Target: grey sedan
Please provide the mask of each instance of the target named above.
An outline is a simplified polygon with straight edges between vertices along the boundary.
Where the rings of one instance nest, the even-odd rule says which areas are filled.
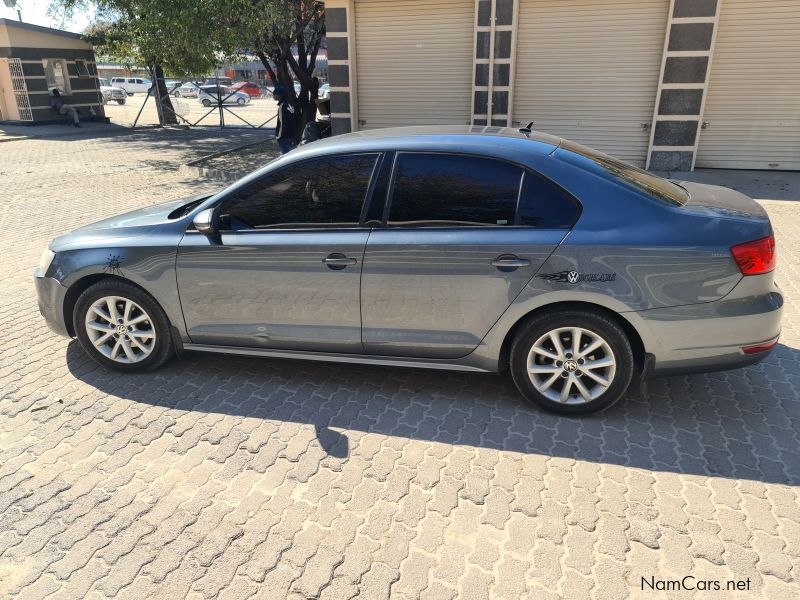
[[[359,132],[309,144],[285,155],[220,192],[149,207],[90,225],[53,240],[35,274],[40,310],[54,331],[77,339],[90,357],[107,367],[127,372],[153,370],[180,350],[483,372],[508,370],[523,396],[542,408],[563,413],[587,413],[607,408],[649,375],[735,368],[761,361],[779,340],[783,299],[773,280],[776,258],[772,228],[764,210],[749,198],[730,189],[662,179],[578,144],[527,130],[474,127],[422,127]]]

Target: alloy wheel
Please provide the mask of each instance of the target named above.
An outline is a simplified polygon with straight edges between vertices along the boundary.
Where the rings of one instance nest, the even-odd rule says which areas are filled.
[[[127,298],[119,296],[105,296],[95,301],[86,313],[85,320],[85,328],[89,339],[99,353],[116,362],[128,364],[140,362],[149,356],[155,347],[156,333],[154,325],[150,317],[138,304]]]
[[[616,360],[608,342],[596,333],[581,327],[563,327],[549,331],[537,339],[530,349],[527,360],[527,369],[530,380],[537,391],[550,400],[564,404],[585,404],[598,398],[612,385],[616,371]]]

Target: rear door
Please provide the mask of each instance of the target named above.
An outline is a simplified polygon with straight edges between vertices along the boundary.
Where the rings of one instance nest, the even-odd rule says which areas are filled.
[[[366,247],[361,284],[362,340],[368,354],[434,358],[458,358],[471,352],[555,249],[579,215],[581,206],[553,183],[512,163],[482,157],[436,153],[398,153],[394,161],[381,228],[373,229]]]

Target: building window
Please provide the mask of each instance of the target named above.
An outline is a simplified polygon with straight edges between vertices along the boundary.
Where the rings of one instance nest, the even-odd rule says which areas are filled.
[[[85,60],[76,60],[75,63],[78,76],[83,77],[89,77],[90,75],[88,69],[87,64]]]
[[[48,89],[51,93],[53,89],[57,89],[63,94],[67,95],[71,94],[71,89],[69,83],[69,78],[65,59],[43,59],[43,63]]]

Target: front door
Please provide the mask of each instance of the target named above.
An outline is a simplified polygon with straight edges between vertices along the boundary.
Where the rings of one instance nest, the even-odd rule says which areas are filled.
[[[218,241],[196,232],[187,232],[178,248],[177,267],[179,293],[189,336],[193,343],[230,346],[354,353],[362,352],[359,286],[363,255],[370,229],[359,227],[360,215],[377,155],[365,154],[312,159],[284,166],[227,195],[217,207],[220,231]]]
[[[493,159],[447,154],[399,153],[396,160],[386,227],[373,230],[368,241],[363,265],[361,302],[364,349],[369,354],[435,358],[458,358],[472,352],[561,241],[579,215],[579,205],[548,180],[515,165]]]

